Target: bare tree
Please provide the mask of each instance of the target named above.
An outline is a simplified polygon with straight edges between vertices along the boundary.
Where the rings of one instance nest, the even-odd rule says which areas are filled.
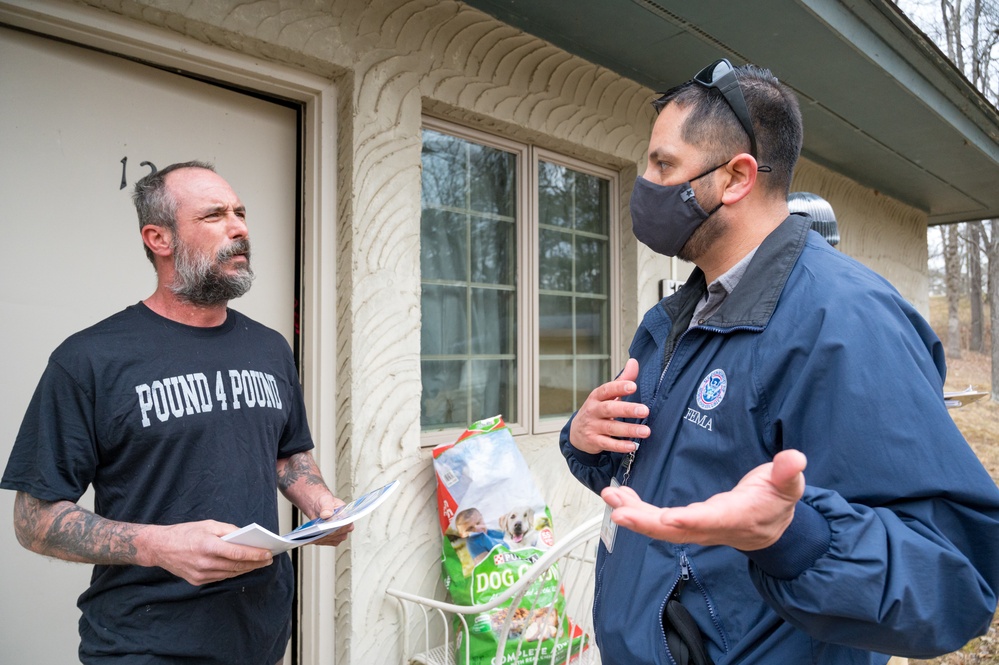
[[[982,285],[981,255],[982,251],[982,222],[972,222],[967,224],[967,237],[968,291],[970,306],[970,333],[969,348],[972,352],[979,353],[984,352],[983,292]]]
[[[994,104],[999,103],[999,77],[996,73],[997,65],[994,52],[999,41],[999,0],[895,0],[896,4],[944,51],[958,69]],[[987,284],[990,330],[996,332],[999,322],[999,223],[991,220],[986,234],[984,223],[970,223],[968,230],[968,284],[972,310],[971,349],[983,348],[984,332],[977,327],[983,321],[981,289],[981,257],[975,247],[982,247],[987,265]],[[943,231],[948,305],[947,354],[955,358],[960,351],[955,342],[957,337],[956,302],[960,277],[951,275],[950,270],[956,266],[960,269],[949,231]],[[999,334],[992,334],[990,349],[993,377],[993,401],[999,401]]]
[[[943,26],[943,35],[946,43],[948,56],[957,66],[961,71],[965,71],[962,43],[961,17],[962,1],[958,0],[952,2],[947,0],[940,0],[941,17]]]
[[[982,90],[987,90],[989,66],[991,62],[991,52],[998,30],[983,30],[983,14],[984,0],[972,0],[970,8],[962,5],[962,0],[940,0],[940,13],[942,21],[942,30],[948,56],[961,71],[968,75],[972,82]],[[969,297],[971,313],[971,331],[969,346],[972,351],[981,352],[983,348],[982,296],[981,291],[980,224],[971,222],[968,226],[968,267]],[[959,291],[951,280],[958,278],[950,276],[950,269],[960,269],[951,254],[956,251],[956,240],[952,240],[948,231],[948,240],[945,244],[948,275],[947,289],[948,307],[948,354],[955,358],[960,356],[960,344],[953,341],[959,331],[959,324],[956,319]],[[970,45],[965,45],[965,33],[970,33]],[[966,63],[965,52],[970,56],[970,63]]]
[[[944,236],[944,259],[946,284],[947,316],[946,355],[951,358],[961,358],[961,346],[959,308],[959,304],[961,292],[961,268],[959,235],[957,225],[951,224],[941,227],[941,232]]]
[[[991,257],[999,257],[999,220],[990,220],[989,225],[990,230],[986,238],[986,242],[988,249],[987,256],[989,260],[987,268],[987,283],[990,326],[990,331],[999,331],[999,261],[993,261]],[[999,334],[992,332],[991,337],[990,351],[991,357],[991,400],[999,403],[999,359]]]
[[[993,51],[999,41],[999,4],[994,0],[938,0],[939,11],[935,17],[931,10],[932,0],[902,0],[896,2],[946,53],[959,70],[988,98],[995,103],[999,97],[999,89],[995,74],[996,65]]]

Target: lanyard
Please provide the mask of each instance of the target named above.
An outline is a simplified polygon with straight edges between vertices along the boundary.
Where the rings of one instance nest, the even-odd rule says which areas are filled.
[[[652,413],[652,409],[671,363],[676,351],[683,339],[689,331],[689,328],[680,335],[675,344],[667,359],[651,398],[646,405],[649,409],[649,415],[642,420],[640,424],[648,426]],[[624,473],[621,484],[627,486],[636,455],[641,446],[641,441],[636,439],[632,439],[636,446],[634,450],[629,452],[623,463]]]

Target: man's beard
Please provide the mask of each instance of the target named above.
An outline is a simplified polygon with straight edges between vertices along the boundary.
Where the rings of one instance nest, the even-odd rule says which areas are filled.
[[[174,295],[186,302],[201,306],[213,306],[223,304],[246,293],[252,284],[254,274],[249,264],[250,252],[249,239],[241,238],[220,250],[215,256],[208,256],[191,249],[188,245],[180,241],[174,242],[175,266],[175,276],[170,288]],[[235,274],[226,274],[225,265],[229,258],[240,254],[245,255],[246,263],[238,266]]]
[[[716,213],[703,222],[693,233],[677,254],[677,257],[686,262],[695,263],[728,229],[727,221]]]
[[[720,238],[728,231],[728,221],[721,214],[725,206],[719,206],[702,224],[698,226],[676,254],[677,259],[690,263],[695,263]],[[715,188],[709,184],[701,193],[705,200],[713,199]]]

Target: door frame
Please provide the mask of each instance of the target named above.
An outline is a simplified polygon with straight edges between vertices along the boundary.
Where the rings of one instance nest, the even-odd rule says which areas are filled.
[[[337,98],[335,81],[210,45],[96,9],[62,4],[49,0],[0,0],[0,24],[80,45],[244,91],[300,103],[303,108],[301,122],[302,211],[300,252],[299,341],[302,386],[320,470],[332,488],[336,487],[335,447],[336,435],[335,400],[327,396],[335,395],[336,341],[336,122]],[[335,551],[330,548],[301,548],[298,563],[298,643],[292,660],[302,663],[335,663],[334,594],[328,591],[335,588]]]

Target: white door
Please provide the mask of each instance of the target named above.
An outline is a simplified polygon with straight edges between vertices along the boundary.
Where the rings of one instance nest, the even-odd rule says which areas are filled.
[[[0,465],[5,466],[23,414],[50,352],[67,336],[149,295],[155,287],[154,273],[143,252],[136,215],[130,200],[131,186],[151,168],[194,159],[210,161],[232,185],[247,207],[256,281],[249,294],[232,306],[292,338],[294,326],[298,110],[120,58],[0,27],[0,371]],[[77,663],[77,598],[89,581],[90,566],[45,559],[18,546],[11,523],[14,492],[0,490],[0,663]]]

